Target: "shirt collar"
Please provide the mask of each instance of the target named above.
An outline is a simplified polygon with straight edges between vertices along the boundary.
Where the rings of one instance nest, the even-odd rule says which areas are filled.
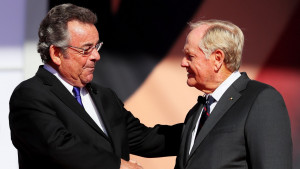
[[[217,102],[219,101],[221,97],[225,92],[234,82],[236,80],[241,76],[241,73],[239,71],[235,71],[223,82],[222,82],[220,86],[211,94],[216,101]]]
[[[73,95],[72,89],[73,91],[73,86],[66,82],[61,76],[53,67],[48,64],[44,64],[44,69],[48,70],[48,71],[58,78],[61,83],[66,87],[69,92]]]

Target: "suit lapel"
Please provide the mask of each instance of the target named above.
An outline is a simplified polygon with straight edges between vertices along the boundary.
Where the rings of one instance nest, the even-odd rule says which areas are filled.
[[[41,66],[40,65],[39,71],[38,69],[37,75],[43,82],[45,85],[49,86],[50,91],[54,93],[54,95],[58,98],[68,107],[76,114],[92,127],[95,130],[100,134],[107,138],[107,137],[94,121],[88,114],[84,109],[76,100],[73,96],[57,78]]]
[[[98,110],[103,122],[105,126],[106,131],[108,135],[108,136],[105,135],[111,142],[113,146],[114,152],[121,155],[122,153],[120,147],[114,145],[118,145],[119,137],[118,132],[113,133],[113,131],[111,125],[111,119],[113,119],[109,116],[114,114],[111,112],[115,110],[112,109],[103,107],[103,101],[108,99],[102,92],[98,89],[92,84],[88,84],[87,87],[96,106]]]
[[[197,103],[193,109],[191,111],[193,112],[193,116],[187,124],[189,126],[187,130],[187,134],[186,132],[187,137],[185,145],[184,158],[185,163],[187,159],[188,159],[189,155],[190,146],[192,134],[195,126],[196,126],[197,121],[200,115],[200,112],[203,107],[203,104],[201,104]]]
[[[108,139],[110,139],[112,135],[110,125],[109,125],[110,123],[108,119],[109,119],[106,114],[103,108],[102,104],[102,100],[105,99],[101,93],[100,93],[98,89],[97,89],[93,86],[90,84],[89,83],[86,87],[90,94],[92,99],[93,100],[95,105],[98,110],[98,112],[100,115],[106,131],[108,135],[106,135],[101,129],[101,133]]]
[[[176,166],[179,166],[177,165],[183,166],[178,168],[183,168],[188,157],[189,148],[191,140],[191,135],[194,125],[195,127],[195,122],[197,114],[197,111],[201,105],[197,104],[193,106],[193,107],[188,113],[185,119],[184,125],[181,136],[181,142],[179,151],[179,155],[177,157],[176,161]]]
[[[245,89],[248,82],[250,80],[246,74],[247,73],[242,73],[242,76],[235,81],[226,91],[220,99],[212,112],[210,116],[206,121],[204,126],[203,126],[195,140],[194,145],[191,151],[189,158],[190,158],[201,143],[213,128],[222,117],[229,109],[241,96],[240,91]]]

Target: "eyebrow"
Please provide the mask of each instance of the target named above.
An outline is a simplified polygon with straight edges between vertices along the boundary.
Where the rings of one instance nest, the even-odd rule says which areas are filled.
[[[89,42],[85,44],[80,47],[89,47],[94,45],[95,44]],[[101,41],[99,40],[95,43],[97,44]]]

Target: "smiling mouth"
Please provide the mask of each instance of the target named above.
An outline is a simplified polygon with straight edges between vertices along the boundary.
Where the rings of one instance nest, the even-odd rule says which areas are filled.
[[[92,66],[87,66],[82,68],[86,69],[94,69],[96,67]]]
[[[195,76],[194,72],[187,70],[187,76],[190,77],[194,77]]]
[[[89,72],[93,73],[95,68],[93,67],[85,67],[84,69]]]
[[[188,73],[187,76],[188,78],[193,77],[196,75],[193,73]]]

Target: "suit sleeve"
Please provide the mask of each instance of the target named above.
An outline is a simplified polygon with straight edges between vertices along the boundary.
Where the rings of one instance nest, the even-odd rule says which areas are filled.
[[[141,130],[137,130],[137,124],[131,120],[129,127],[129,141],[130,153],[141,156],[146,157],[155,157],[170,156],[174,156],[178,155],[180,143],[180,138],[183,125],[184,124],[177,124],[172,126],[162,125],[157,125],[152,128],[146,128]],[[138,125],[142,125],[144,124],[140,124]]]
[[[123,103],[118,99],[116,95],[115,95],[119,103],[122,108],[127,120],[126,124],[127,124],[128,141],[131,155],[133,154],[145,157],[153,157],[172,156],[176,156],[179,151],[180,141],[183,124],[181,123],[170,126],[168,125],[156,125],[153,127],[148,127],[141,123],[139,119],[135,117],[132,113],[128,111],[123,107]]]
[[[49,99],[49,92],[39,89],[39,87],[34,88],[29,86],[16,89],[11,98],[10,103],[10,114],[9,118],[11,131],[11,135],[13,143],[20,153],[25,154],[22,158],[33,158],[38,163],[53,164],[55,168],[61,168],[92,169],[103,168],[103,166],[110,166],[107,168],[119,169],[120,165],[120,158],[111,153],[100,148],[96,148],[89,144],[81,138],[67,129],[62,122],[59,116],[55,111],[55,107],[58,100]]]
[[[261,92],[257,97],[252,107],[248,117],[245,130],[246,136],[247,146],[250,156],[250,164],[249,168],[256,169],[292,169],[292,144],[290,122],[287,110],[284,101],[282,97],[275,89],[271,88],[267,88]]]

